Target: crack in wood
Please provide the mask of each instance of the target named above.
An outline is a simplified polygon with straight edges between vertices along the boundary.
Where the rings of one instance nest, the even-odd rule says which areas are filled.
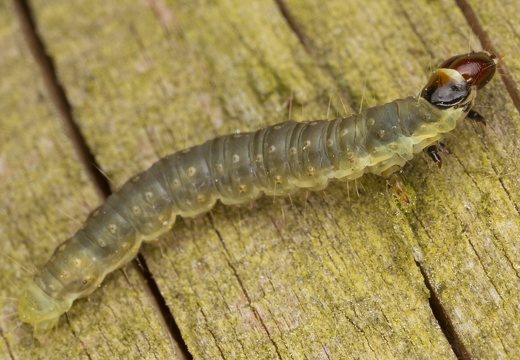
[[[268,328],[260,314],[256,308],[253,304],[251,299],[235,267],[230,260],[230,254],[226,246],[222,236],[219,230],[217,229],[211,216],[208,216],[210,223],[220,242],[223,248],[226,255],[226,261],[229,267],[232,271],[234,276],[238,283],[240,288],[246,299],[249,307],[262,327],[266,333],[268,338],[272,344],[279,359],[283,358],[281,355],[278,345],[274,340]]]
[[[285,20],[288,26],[295,35],[305,50],[312,59],[319,60],[319,59],[316,53],[317,48],[310,37],[306,35],[302,28],[290,11],[284,0],[274,0],[279,10],[281,15]],[[351,94],[353,92],[345,85],[340,86],[341,94],[352,109],[356,109],[360,108],[360,104],[355,100]],[[323,69],[328,76],[332,79],[336,78],[331,68],[326,65],[322,65],[318,60],[318,66]]]
[[[215,335],[212,330],[209,326],[209,321],[206,314],[205,313],[201,304],[199,302],[198,304],[199,308],[202,315],[206,324],[207,329],[211,336],[222,358],[222,359],[226,360],[226,358],[224,354],[224,352],[220,346],[216,336]]]
[[[308,53],[312,53],[314,46],[312,40],[308,37],[300,26],[294,18],[290,12],[284,0],[274,0],[279,9],[281,14],[286,21],[291,30],[292,30],[303,46]]]
[[[78,341],[85,353],[89,360],[93,360],[92,356],[91,355],[88,350],[88,348],[78,335],[74,329],[71,323],[67,313],[65,313],[65,318],[68,325],[71,330],[73,337]]]
[[[17,358],[15,358],[8,341],[5,336],[2,328],[0,326],[0,336],[3,340],[7,349],[10,359],[14,360]]]
[[[441,329],[458,359],[465,360],[471,359],[471,356],[457,333],[451,320],[431,284],[426,271],[419,261],[415,261],[415,263],[419,269],[424,281],[425,285],[430,293],[429,304],[433,314]]]
[[[36,63],[40,70],[48,96],[50,100],[58,111],[64,131],[69,138],[74,149],[91,181],[95,184],[95,188],[99,195],[106,198],[112,192],[108,181],[99,170],[100,167],[93,154],[90,150],[73,115],[72,108],[65,91],[61,83],[58,78],[57,72],[53,60],[49,55],[41,38],[30,6],[27,0],[13,0],[14,8],[18,18],[21,29],[28,47]]]
[[[482,25],[477,15],[467,0],[455,0],[455,2],[460,9],[468,24],[481,43],[484,49],[488,50],[500,58],[498,50],[494,45],[490,37]],[[509,69],[501,59],[498,63],[499,74],[509,94],[512,101],[518,112],[520,112],[520,91]]]
[[[441,330],[445,336],[457,358],[461,360],[470,360],[471,357],[469,352],[455,328],[448,312],[444,307],[430,280],[428,273],[421,263],[420,261],[414,260],[417,267],[418,267],[423,278],[424,283],[429,292],[430,296],[428,301],[433,315],[435,318]],[[429,239],[433,241],[431,236],[426,229],[426,227],[417,215],[418,214],[412,213]],[[418,236],[414,229],[415,236]]]
[[[182,339],[182,335],[173,315],[168,306],[165,299],[162,295],[158,286],[149,268],[143,255],[139,253],[136,260],[141,273],[144,277],[150,291],[153,296],[165,322],[167,327],[185,359],[193,359],[193,357],[189,351],[187,345]]]

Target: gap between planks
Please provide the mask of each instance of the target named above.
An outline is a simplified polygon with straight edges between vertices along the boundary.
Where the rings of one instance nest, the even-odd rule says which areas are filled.
[[[44,81],[45,89],[53,106],[57,109],[64,131],[71,140],[71,144],[83,167],[101,198],[107,198],[112,192],[109,182],[102,172],[100,167],[80,130],[79,126],[73,115],[72,108],[65,91],[58,77],[53,60],[46,50],[45,45],[39,34],[32,10],[28,0],[13,0],[14,8],[19,24],[28,47],[39,69]],[[149,269],[144,256],[140,255],[131,262],[143,277],[146,293],[153,299],[154,306],[158,309],[164,325],[176,344],[182,358],[187,359],[193,359],[182,336],[179,328],[152,274]]]

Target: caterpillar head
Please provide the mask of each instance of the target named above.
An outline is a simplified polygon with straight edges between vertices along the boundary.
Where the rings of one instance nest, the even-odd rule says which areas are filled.
[[[476,52],[467,54],[454,56],[440,64],[440,68],[433,73],[428,82],[421,92],[421,96],[434,105],[440,108],[456,107],[470,105],[476,94],[476,90],[480,89],[492,79],[496,70],[497,60],[495,56],[486,52]]]
[[[60,301],[53,298],[44,292],[37,284],[32,281],[30,281],[23,290],[18,300],[18,304],[17,309],[20,320],[33,326],[34,330],[36,336],[44,334],[53,328],[57,323],[60,316],[70,308],[71,304],[67,301]]]

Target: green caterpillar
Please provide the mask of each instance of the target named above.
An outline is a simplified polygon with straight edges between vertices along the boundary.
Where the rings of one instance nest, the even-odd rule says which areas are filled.
[[[488,53],[481,52],[456,56],[445,61],[434,73],[418,97],[410,97],[367,109],[357,115],[328,121],[295,122],[289,121],[253,132],[218,137],[203,144],[162,158],[149,169],[134,177],[108,198],[104,204],[90,214],[83,227],[55,250],[52,256],[37,275],[26,285],[19,299],[18,312],[22,321],[32,324],[36,334],[44,333],[57,324],[59,317],[68,310],[76,299],[90,294],[98,287],[107,274],[122,266],[136,255],[143,241],[150,241],[171,228],[177,216],[190,217],[206,212],[219,200],[225,204],[239,204],[255,199],[263,193],[270,195],[286,195],[300,188],[323,189],[331,179],[353,180],[367,173],[387,176],[401,167],[417,153],[439,141],[442,135],[454,129],[457,122],[469,115],[477,91],[493,77],[496,66],[496,59]]]

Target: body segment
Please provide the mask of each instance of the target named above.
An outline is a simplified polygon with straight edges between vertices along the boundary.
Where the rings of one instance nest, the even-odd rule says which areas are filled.
[[[475,94],[460,73],[452,69],[441,69],[430,81],[420,97],[410,97],[364,110],[359,114],[339,119],[298,123],[289,121],[253,132],[235,134],[219,137],[197,146],[170,155],[158,161],[149,169],[131,179],[117,192],[111,195],[104,204],[90,214],[83,228],[57,248],[49,261],[29,284],[20,297],[19,310],[21,319],[34,325],[36,331],[45,331],[56,323],[60,315],[69,309],[75,299],[86,296],[96,289],[108,273],[123,265],[135,256],[142,242],[152,240],[171,228],[177,216],[190,217],[206,212],[219,200],[225,204],[241,204],[255,199],[263,193],[270,195],[286,195],[300,188],[323,189],[331,179],[353,180],[367,173],[387,175],[401,167],[417,153],[440,139],[443,134],[452,130],[468,113]],[[439,91],[440,87],[452,83],[464,89],[469,88],[460,103],[457,95],[450,98],[451,106],[440,106],[428,97],[445,99],[446,92],[451,97],[450,89]],[[451,82],[444,82],[443,77],[449,77]]]

